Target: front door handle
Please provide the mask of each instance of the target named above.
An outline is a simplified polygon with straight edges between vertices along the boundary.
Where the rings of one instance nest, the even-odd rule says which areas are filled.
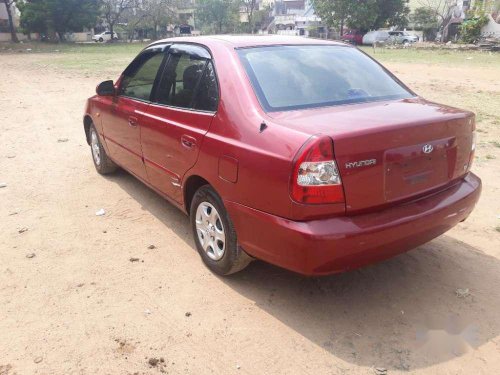
[[[128,124],[133,127],[136,127],[138,123],[138,118],[133,116],[130,116],[128,119]]]
[[[181,144],[186,148],[190,149],[194,149],[196,146],[196,139],[190,136],[186,135],[182,135],[181,138]]]

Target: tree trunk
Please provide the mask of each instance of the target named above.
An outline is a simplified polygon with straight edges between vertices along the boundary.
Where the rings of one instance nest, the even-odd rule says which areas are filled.
[[[155,22],[154,24],[153,39],[156,40],[158,39],[158,34],[157,30],[158,26]]]
[[[344,23],[344,18],[342,18],[340,22],[340,37],[344,36],[343,35]]]
[[[61,42],[65,42],[66,40],[65,35],[64,37],[64,32],[59,32],[58,30],[57,34],[59,38],[60,43]]]
[[[109,27],[111,34],[111,38],[110,42],[114,42],[114,22],[109,22]]]
[[[249,31],[252,35],[254,33],[253,26],[253,12],[252,10],[248,12],[248,21],[249,27]]]
[[[6,9],[8,17],[10,33],[11,33],[11,38],[12,42],[17,43],[19,43],[19,41],[17,37],[15,26],[13,20],[11,9],[8,0],[4,0],[4,2]]]

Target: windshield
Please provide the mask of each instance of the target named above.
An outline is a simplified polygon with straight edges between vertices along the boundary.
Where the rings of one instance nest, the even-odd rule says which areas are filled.
[[[311,45],[305,46],[288,46],[255,47],[237,50],[239,55],[250,79],[261,104],[266,111],[279,111],[373,101],[408,98],[414,96],[380,66],[367,56],[355,48],[341,46],[317,45]]]

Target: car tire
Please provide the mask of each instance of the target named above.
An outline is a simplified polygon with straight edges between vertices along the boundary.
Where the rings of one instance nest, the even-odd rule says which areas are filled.
[[[190,211],[190,218],[192,230],[196,247],[204,263],[212,272],[223,276],[232,274],[242,270],[253,260],[238,244],[236,232],[232,222],[219,196],[210,185],[204,185],[197,190],[192,200]]]
[[[100,39],[99,37],[99,42],[103,43],[102,42],[104,41],[102,37]]]
[[[91,153],[93,162],[96,169],[99,174],[106,175],[115,172],[117,168],[117,166],[109,157],[103,147],[99,136],[94,124],[91,124],[89,131],[89,141],[91,149]]]

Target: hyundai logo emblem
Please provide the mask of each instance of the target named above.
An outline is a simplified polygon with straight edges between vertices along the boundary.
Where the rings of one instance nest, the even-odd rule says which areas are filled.
[[[427,144],[422,147],[422,151],[427,154],[431,153],[433,150],[433,146],[429,144]]]

